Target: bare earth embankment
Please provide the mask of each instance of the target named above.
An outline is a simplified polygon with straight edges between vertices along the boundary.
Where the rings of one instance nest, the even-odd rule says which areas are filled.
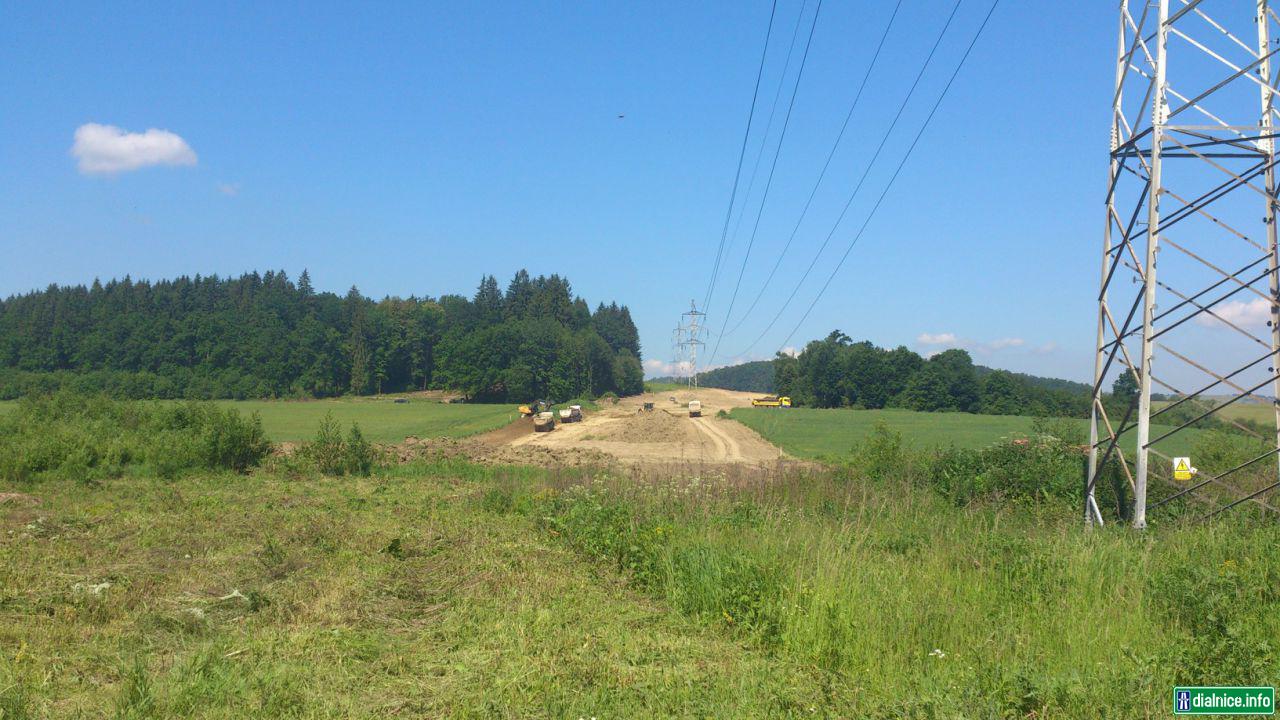
[[[552,433],[534,433],[530,420],[521,420],[494,431],[461,440],[421,440],[410,438],[396,448],[402,459],[431,455],[458,456],[489,464],[578,465],[598,465],[618,462],[630,465],[714,464],[763,465],[791,459],[785,453],[752,430],[734,420],[716,417],[717,411],[750,406],[752,394],[715,389],[644,394],[620,399],[617,404],[604,403],[598,410],[586,412],[583,422],[558,425]],[[702,417],[689,418],[687,401],[696,398],[702,402]],[[642,409],[646,401],[654,404],[652,412]]]

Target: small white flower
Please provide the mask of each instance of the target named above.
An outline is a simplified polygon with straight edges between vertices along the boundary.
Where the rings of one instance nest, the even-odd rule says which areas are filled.
[[[936,657],[940,659],[946,657],[946,653],[940,649],[936,648],[929,653],[930,656]]]

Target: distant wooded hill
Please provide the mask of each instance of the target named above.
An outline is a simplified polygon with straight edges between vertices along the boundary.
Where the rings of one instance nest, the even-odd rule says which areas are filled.
[[[699,374],[700,385],[748,392],[788,394],[799,403],[814,407],[903,407],[922,410],[954,410],[995,414],[1039,414],[1084,415],[1087,411],[1091,387],[1084,383],[1000,370],[974,364],[964,350],[952,350],[926,359],[905,348],[885,350],[866,342],[855,343],[838,332],[828,338],[810,343],[797,358],[783,357],[720,368]],[[683,381],[676,378],[661,378],[657,381]]]
[[[125,279],[83,286],[57,286],[0,301],[0,399],[69,387],[131,398],[234,398],[362,394],[432,388],[460,391],[469,398],[501,401],[566,400],[583,394],[632,394],[642,391],[639,337],[627,307],[601,303],[594,312],[560,275],[532,277],[521,269],[502,292],[494,276],[483,277],[475,295],[370,299],[353,287],[343,296],[314,290],[305,270],[295,284],[283,272],[249,273],[233,279],[209,276],[152,282]]]
[[[704,386],[739,391],[766,393],[772,393],[774,388],[774,362],[769,360],[762,360],[733,365],[699,373],[699,383]],[[685,378],[666,377],[654,379],[657,382],[685,382]]]

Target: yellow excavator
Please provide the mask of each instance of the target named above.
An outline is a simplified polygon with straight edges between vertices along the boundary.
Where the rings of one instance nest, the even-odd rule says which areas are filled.
[[[537,400],[532,403],[519,406],[518,411],[522,417],[531,417],[549,409],[549,404],[543,400]]]
[[[756,407],[791,408],[791,399],[786,396],[766,396],[762,398],[752,399],[752,406]]]

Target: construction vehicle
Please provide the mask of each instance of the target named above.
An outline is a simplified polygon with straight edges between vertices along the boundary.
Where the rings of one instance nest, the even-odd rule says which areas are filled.
[[[644,402],[642,407],[642,411],[646,412],[650,412],[654,410],[654,402]]]
[[[756,407],[791,408],[791,399],[786,396],[765,396],[764,398],[752,399],[752,406]]]
[[[555,426],[555,414],[549,411],[543,411],[534,416],[534,432],[549,432],[553,430]]]
[[[582,410],[580,405],[572,405],[569,407],[558,411],[559,419],[560,423],[567,423],[580,422],[583,418]]]
[[[702,411],[702,406],[700,400],[692,400],[688,403],[689,417],[701,417]]]
[[[518,411],[522,417],[531,417],[537,414],[548,410],[549,406],[547,402],[542,400],[538,400],[528,404],[519,406]]]

